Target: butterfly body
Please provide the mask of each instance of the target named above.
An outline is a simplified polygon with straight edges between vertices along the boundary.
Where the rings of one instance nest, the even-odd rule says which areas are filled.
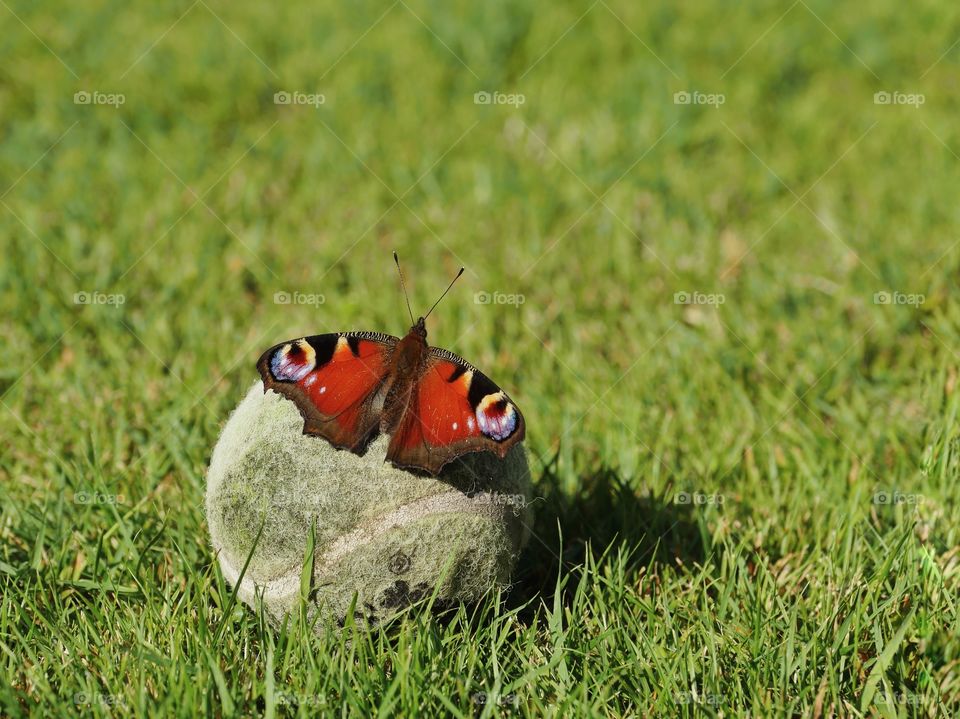
[[[444,465],[471,451],[493,451],[503,458],[511,446],[523,439],[525,431],[523,416],[504,391],[472,365],[449,351],[427,345],[425,321],[421,316],[402,339],[375,332],[347,332],[304,337],[276,345],[263,354],[257,364],[266,391],[271,389],[294,401],[304,419],[304,433],[323,437],[339,448],[362,454],[377,433],[391,436],[386,458],[397,466],[420,469],[436,475]]]
[[[426,341],[426,331],[422,323],[413,326],[406,336],[398,342],[391,360],[391,367],[384,386],[381,390],[383,405],[381,412],[380,433],[391,435],[396,432],[411,402],[415,384],[413,380],[422,374],[428,355],[429,347]]]

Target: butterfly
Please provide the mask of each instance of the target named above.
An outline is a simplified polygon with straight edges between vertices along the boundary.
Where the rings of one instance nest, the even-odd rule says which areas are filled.
[[[437,475],[444,466],[467,453],[490,450],[503,459],[511,447],[525,438],[525,418],[506,392],[475,367],[449,350],[428,346],[425,320],[463,272],[463,267],[428,313],[415,321],[407,299],[412,326],[403,339],[382,333],[365,331],[332,333],[301,337],[277,344],[263,353],[257,364],[266,391],[272,390],[294,402],[304,420],[303,434],[321,436],[337,448],[363,455],[371,441],[379,434],[390,435],[386,459],[396,466]],[[393,254],[400,273],[398,256]],[[401,271],[400,280],[406,294]]]

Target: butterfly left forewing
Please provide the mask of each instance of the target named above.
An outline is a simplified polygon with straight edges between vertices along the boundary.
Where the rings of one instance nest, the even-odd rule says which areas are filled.
[[[377,404],[379,390],[386,380],[390,370],[390,358],[398,340],[394,337],[377,333],[356,332],[317,335],[295,339],[276,345],[265,352],[257,363],[266,390],[272,389],[294,402],[304,419],[304,433],[323,437],[339,448],[362,452],[379,427],[380,408]]]
[[[438,348],[430,348],[425,368],[413,389],[407,410],[388,446],[387,459],[399,466],[419,468],[435,474],[447,463],[468,452],[493,451],[503,458],[512,446],[523,439],[526,427],[521,412],[503,390],[473,366],[454,354]]]

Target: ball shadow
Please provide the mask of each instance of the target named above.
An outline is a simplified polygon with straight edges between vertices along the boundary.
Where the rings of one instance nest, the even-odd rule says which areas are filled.
[[[583,475],[575,492],[563,488],[554,468],[555,461],[544,469],[535,487],[535,518],[529,542],[518,561],[512,590],[507,599],[508,606],[515,607],[530,603],[526,611],[534,611],[540,600],[553,603],[560,573],[578,575],[588,557],[614,556],[621,550],[626,557],[627,577],[635,576],[643,567],[698,563],[705,560],[704,537],[690,505],[674,503],[673,497],[641,496],[613,469],[605,467]],[[576,589],[578,581],[568,581],[562,590],[564,597]]]

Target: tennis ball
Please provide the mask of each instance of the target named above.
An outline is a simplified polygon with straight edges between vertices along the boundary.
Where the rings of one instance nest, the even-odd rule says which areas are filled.
[[[306,605],[311,618],[322,612],[342,625],[351,611],[357,620],[378,624],[416,600],[436,594],[435,607],[476,600],[493,587],[508,585],[516,559],[530,535],[530,472],[522,444],[517,444],[503,460],[488,452],[471,453],[447,465],[436,478],[402,470],[385,461],[388,438],[379,436],[362,456],[336,449],[322,438],[302,434],[303,420],[294,403],[271,391],[265,393],[259,380],[231,415],[214,450],[207,476],[206,510],[211,539],[225,577],[245,603],[255,608],[259,598],[274,621],[300,609],[302,572],[313,530],[312,579]],[[317,621],[318,631],[329,622]]]

